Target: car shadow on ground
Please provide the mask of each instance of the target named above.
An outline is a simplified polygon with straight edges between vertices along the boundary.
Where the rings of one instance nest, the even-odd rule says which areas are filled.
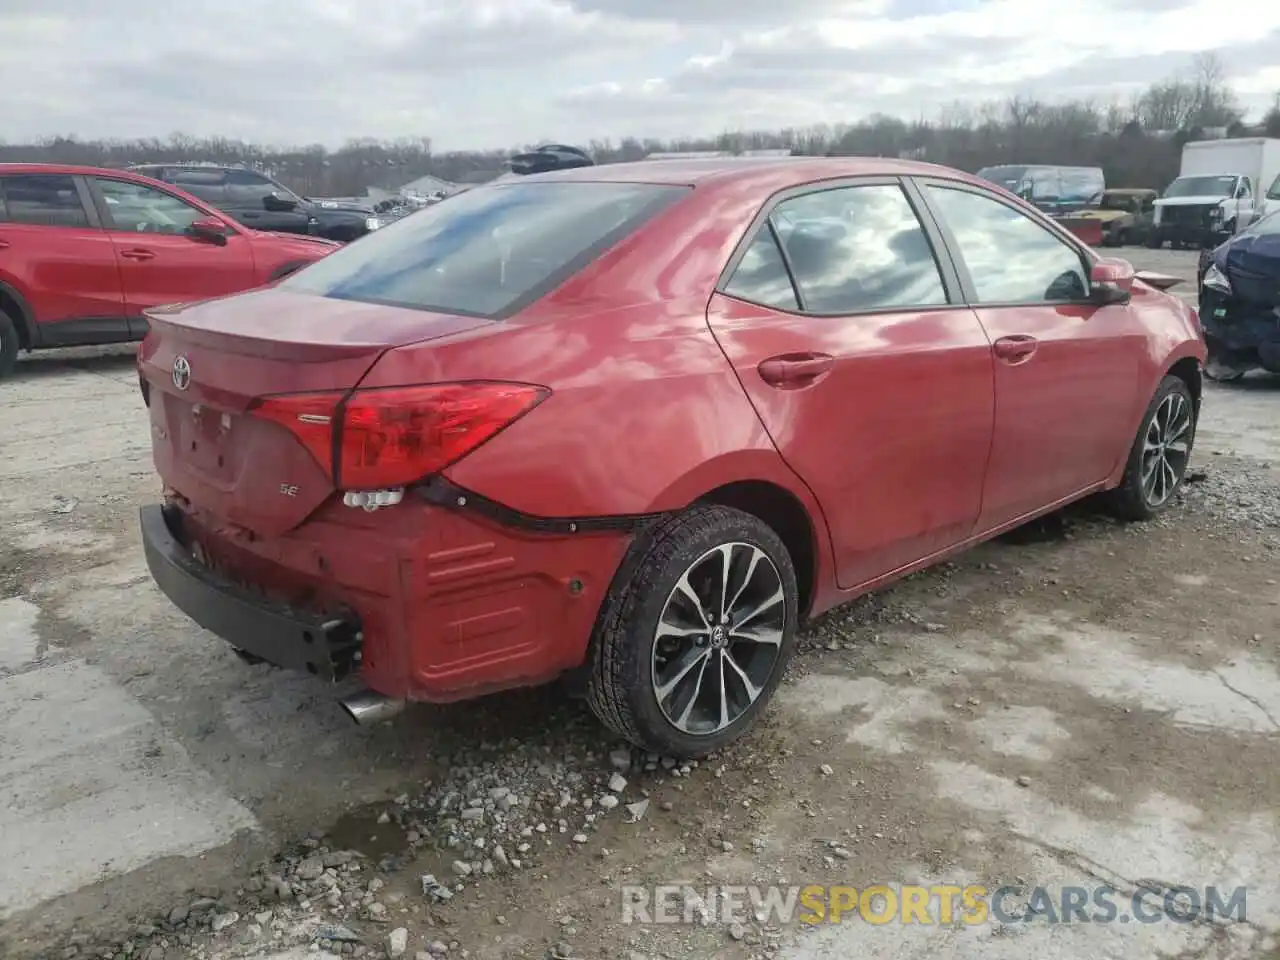
[[[30,380],[78,371],[111,375],[117,375],[136,365],[136,345],[120,345],[106,348],[100,347],[36,352],[20,358],[11,374],[3,382]]]
[[[1274,374],[1264,371],[1254,371],[1240,379],[1232,381],[1215,381],[1214,386],[1218,389],[1260,393],[1280,392],[1280,374]]]

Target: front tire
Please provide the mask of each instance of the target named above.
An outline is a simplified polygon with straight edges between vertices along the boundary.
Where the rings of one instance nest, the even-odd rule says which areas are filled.
[[[1207,356],[1204,368],[1205,379],[1219,383],[1230,383],[1243,379],[1254,365],[1250,356],[1240,353],[1234,356],[1232,351],[1223,346],[1217,338],[1206,336]]]
[[[1123,519],[1134,521],[1148,520],[1163,512],[1172,502],[1185,477],[1194,441],[1197,412],[1189,387],[1182,379],[1169,375],[1163,378],[1144,416],[1130,452],[1121,484],[1111,495],[1112,508]]]
[[[4,311],[0,311],[0,379],[5,378],[13,372],[17,359],[20,347],[20,343],[16,325],[13,319]]]
[[[593,646],[587,700],[605,726],[642,749],[680,758],[701,758],[734,740],[753,725],[780,682],[793,649],[798,621],[799,594],[792,558],[774,530],[751,514],[724,506],[700,505],[668,520],[637,541],[605,603]]]

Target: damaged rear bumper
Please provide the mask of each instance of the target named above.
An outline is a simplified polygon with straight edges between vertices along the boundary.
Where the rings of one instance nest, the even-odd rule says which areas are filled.
[[[153,579],[169,600],[200,626],[216,634],[239,649],[276,666],[303,671],[328,680],[339,680],[351,672],[357,663],[362,639],[360,624],[354,615],[328,616],[276,603],[225,579],[199,561],[185,535],[180,511],[156,504],[140,508],[140,526],[146,560]]]

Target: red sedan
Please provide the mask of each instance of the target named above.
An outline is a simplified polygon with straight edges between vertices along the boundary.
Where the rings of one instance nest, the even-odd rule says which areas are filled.
[[[239,292],[262,285],[327,254],[337,245],[321,239],[251,231],[186,193],[156,180],[119,170],[37,163],[0,163],[0,377],[11,371],[20,350],[116,343],[142,339],[146,331],[145,309],[176,301],[190,301]]]
[[[141,510],[142,535],[153,578],[180,609],[252,658],[334,679],[358,672],[369,689],[344,702],[356,719],[388,716],[409,700],[446,701],[549,680],[581,667],[594,710],[613,731],[648,749],[680,756],[702,756],[748,729],[780,681],[801,620],[1081,497],[1105,491],[1126,518],[1147,518],[1168,507],[1187,469],[1200,401],[1204,346],[1194,310],[1116,260],[1103,260],[1055,223],[998,188],[943,167],[878,159],[789,159],[762,161],[669,161],[590,167],[477,188],[395,224],[259,292],[155,313],[139,357],[165,502]]]

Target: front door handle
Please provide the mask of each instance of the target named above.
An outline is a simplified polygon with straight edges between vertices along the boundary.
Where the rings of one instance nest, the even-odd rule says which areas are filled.
[[[1030,359],[1038,349],[1038,342],[1035,338],[1028,335],[1013,335],[997,339],[993,346],[995,356],[1009,364],[1018,364]]]
[[[12,246],[9,241],[0,238],[0,250],[8,249]]]
[[[758,372],[765,382],[778,387],[792,387],[806,385],[815,382],[831,370],[834,365],[834,357],[819,353],[800,353],[775,356],[762,361],[758,366]]]
[[[141,261],[153,259],[155,255],[152,251],[144,249],[129,249],[121,252],[120,256],[127,259]]]

